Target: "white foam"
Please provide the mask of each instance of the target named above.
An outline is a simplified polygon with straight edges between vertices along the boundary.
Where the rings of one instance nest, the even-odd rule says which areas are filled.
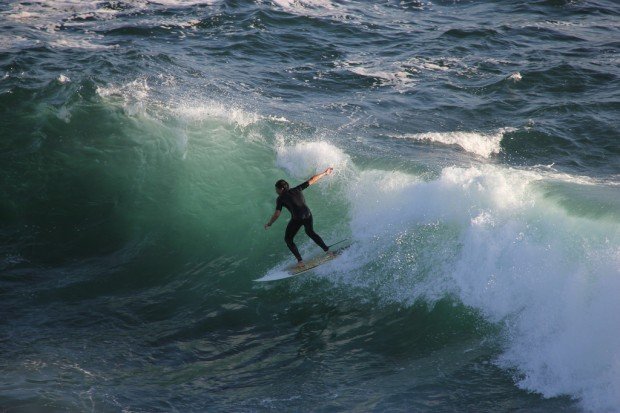
[[[146,108],[149,102],[150,92],[150,88],[146,79],[137,79],[133,81],[122,85],[97,86],[96,91],[102,98],[120,102],[125,112],[129,116],[135,116],[139,114],[145,114]]]
[[[137,79],[133,81],[122,85],[97,86],[96,92],[103,97],[113,96],[132,97],[138,99],[147,99],[150,89],[147,83],[146,79]]]
[[[155,78],[139,78],[123,84],[113,84],[98,86],[96,90],[98,95],[112,103],[121,104],[126,114],[130,116],[151,114],[156,117],[173,117],[179,121],[194,123],[217,120],[243,127],[248,127],[264,119],[270,119],[232,103],[220,102],[212,99],[202,100],[186,93],[179,93],[179,88],[174,78],[162,75]],[[275,120],[285,122],[285,118],[273,118]],[[248,139],[254,139],[255,134],[249,134]]]
[[[63,105],[63,106],[59,108],[56,114],[58,118],[66,123],[69,123],[71,118],[71,114],[69,110],[66,106]]]
[[[60,74],[57,80],[59,83],[63,84],[71,82],[71,79],[63,74]]]
[[[209,101],[207,102],[196,102],[195,104],[181,103],[174,106],[173,110],[177,115],[192,121],[202,121],[215,118],[221,119],[245,127],[255,123],[263,118],[259,115],[231,105],[225,105],[216,101]]]
[[[402,138],[420,141],[426,141],[435,142],[448,145],[456,145],[468,152],[487,158],[494,154],[499,153],[501,149],[500,143],[505,133],[517,130],[513,128],[503,128],[489,132],[466,132],[462,131],[448,132],[431,132],[415,134],[409,134],[399,137]]]
[[[549,183],[560,181],[565,185],[583,185],[584,179],[548,170],[521,170],[490,165],[445,168],[435,180],[425,180],[405,173],[374,170],[358,172],[344,151],[328,142],[285,143],[282,137],[277,148],[277,164],[295,177],[303,178],[330,165],[350,172],[343,176],[342,195],[350,205],[350,229],[354,243],[338,260],[318,268],[315,272],[334,282],[368,289],[389,301],[410,304],[421,298],[432,301],[450,295],[479,312],[485,319],[502,327],[504,351],[496,362],[500,367],[518,370],[518,386],[551,397],[565,395],[578,399],[587,411],[617,411],[620,406],[620,319],[614,315],[620,312],[620,223],[610,214],[598,219],[572,214],[561,204],[546,196],[543,188]],[[601,190],[617,191],[616,187],[586,179],[587,185],[599,185]]]
[[[272,4],[288,13],[289,13],[301,16],[307,16],[311,17],[336,19],[342,21],[350,21],[355,18],[347,11],[343,5],[332,2],[328,0],[272,0]]]
[[[393,85],[401,85],[406,86],[411,85],[414,83],[412,78],[409,73],[402,70],[397,70],[393,72],[372,69],[368,68],[360,67],[352,67],[348,69],[354,73],[359,75],[368,77],[372,77],[380,79],[382,84]]]
[[[476,72],[475,64],[466,64],[465,62],[466,58],[458,58],[443,56],[434,56],[432,57],[417,57],[411,58],[401,64],[403,68],[409,71],[417,73],[424,73],[431,76],[449,76],[453,74],[461,76]]]
[[[273,0],[274,4],[289,12],[303,15],[316,13],[318,11],[329,12],[335,10],[337,7],[328,0]]]
[[[392,63],[379,61],[371,62],[361,59],[351,59],[336,63],[337,67],[347,70],[357,75],[377,79],[378,86],[393,86],[398,92],[403,92],[408,90],[415,85],[415,81],[411,73],[407,71],[398,63]]]
[[[36,41],[48,44],[53,48],[95,50],[103,50],[118,46],[114,45],[97,44],[104,37],[93,34],[98,28],[94,27],[98,22],[115,18],[118,11],[111,8],[102,7],[99,1],[86,0],[82,1],[74,0],[61,0],[55,1],[35,0],[27,2],[13,2],[7,10],[0,13],[4,17],[10,19],[16,24],[37,30],[38,36],[44,38]],[[70,27],[83,29],[80,34],[76,31],[70,34],[60,30],[61,27]],[[146,2],[135,1],[131,3],[131,8],[142,8]]]
[[[118,12],[118,10],[107,8],[102,8],[99,1],[79,0],[60,0],[50,1],[42,0],[34,1],[11,4],[11,8],[3,13],[8,18],[18,22],[40,28],[51,25],[55,25],[60,22],[69,23],[73,20],[89,18],[94,17],[98,19],[108,19],[114,17]],[[132,7],[136,7],[141,3],[137,1],[132,3]]]
[[[511,80],[512,80],[516,82],[522,80],[522,75],[518,72],[516,72],[512,74],[507,78]]]
[[[456,68],[461,68],[463,65],[461,60],[455,58],[441,57],[436,57],[432,58],[428,57],[418,57],[409,59],[406,63],[407,66],[419,71],[425,70],[430,71],[436,71],[445,72],[453,70]]]
[[[221,2],[221,0],[152,0],[149,2],[153,3],[168,6],[178,7],[179,6],[207,5],[214,5]]]
[[[286,123],[290,123],[290,121],[286,118],[282,116],[278,116],[270,115],[266,118],[274,122]]]
[[[372,289],[386,299],[408,304],[419,298],[434,300],[449,294],[459,297],[464,304],[479,311],[486,319],[503,327],[505,334],[505,350],[497,363],[504,368],[516,368],[522,376],[517,385],[548,397],[566,395],[580,399],[585,409],[596,411],[617,411],[620,406],[620,319],[614,315],[620,311],[620,223],[609,219],[597,220],[573,215],[543,195],[540,184],[559,176],[539,171],[526,171],[486,165],[468,168],[446,167],[437,179],[426,181],[401,172],[365,171],[344,185],[346,198],[351,205],[351,227],[354,243],[335,264],[324,266],[318,274],[329,272],[329,280]],[[310,154],[323,151],[301,145],[302,155],[286,157],[292,170]]]
[[[337,177],[342,175],[349,169],[350,159],[343,151],[334,145],[327,142],[321,141],[301,142],[289,145],[288,146],[281,139],[276,151],[276,165],[284,169],[295,178],[302,179],[321,171],[328,167],[334,167],[334,173],[332,177]],[[322,180],[323,184],[328,180]]]
[[[183,28],[195,28],[199,23],[200,25],[200,20],[196,19],[192,19],[188,21],[182,21],[176,24],[178,27]]]
[[[55,48],[70,49],[97,50],[103,50],[110,49],[118,47],[117,45],[110,45],[98,44],[91,41],[94,38],[75,38],[64,36],[59,36],[50,40],[49,45]]]

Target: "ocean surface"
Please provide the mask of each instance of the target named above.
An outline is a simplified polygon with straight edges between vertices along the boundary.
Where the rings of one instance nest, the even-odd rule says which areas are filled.
[[[0,412],[284,412],[620,412],[620,5],[616,0],[570,1],[263,0],[7,1],[0,2]],[[283,178],[296,185],[331,165],[335,173],[305,191],[317,231],[329,244],[348,237],[351,246],[338,259],[300,277],[260,284],[252,280],[283,271],[295,261],[283,241],[288,211],[267,231],[263,228],[275,207],[274,181]],[[296,240],[305,258],[321,252],[301,230]]]

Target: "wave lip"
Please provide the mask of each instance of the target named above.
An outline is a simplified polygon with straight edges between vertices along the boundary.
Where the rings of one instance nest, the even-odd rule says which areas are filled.
[[[199,122],[216,119],[241,127],[247,127],[265,119],[277,122],[287,122],[286,118],[270,116],[265,117],[229,102],[222,102],[212,99],[204,99],[191,95],[174,96],[174,89],[172,89],[172,97],[170,86],[175,84],[175,79],[158,79],[154,82],[147,78],[138,78],[130,82],[122,84],[110,84],[98,86],[96,92],[102,98],[112,102],[116,102],[121,105],[128,116],[133,116],[146,113],[147,109],[158,110],[162,113],[173,114],[176,118],[192,122]]]
[[[330,166],[335,168],[335,173],[338,174],[347,169],[350,160],[348,155],[340,149],[330,143],[323,141],[315,141],[313,142],[300,142],[293,145],[287,145],[281,142],[277,148],[276,153],[276,165],[282,168],[296,178],[303,178],[310,174],[314,173]]]
[[[430,132],[414,134],[407,134],[398,138],[439,143],[447,145],[455,145],[460,147],[466,151],[487,158],[494,154],[500,153],[501,147],[501,141],[506,133],[513,132],[517,129],[508,127],[485,133],[481,132],[466,132],[462,131],[444,132]]]

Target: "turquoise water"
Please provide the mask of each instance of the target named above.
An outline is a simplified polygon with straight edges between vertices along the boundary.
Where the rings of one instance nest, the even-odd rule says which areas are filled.
[[[360,2],[320,0],[195,1],[165,0],[148,2],[53,1],[5,2],[0,5],[0,242],[0,411],[519,411],[620,411],[620,276],[619,7],[612,1],[463,2],[443,1]],[[274,182],[282,177],[296,184],[329,166],[336,172],[305,191],[318,231],[328,244],[348,237],[352,244],[341,257],[301,277],[270,283],[256,283],[252,280],[279,272],[294,261],[283,241],[287,212],[267,232],[263,228],[275,207]],[[301,231],[296,240],[305,258],[320,252]]]

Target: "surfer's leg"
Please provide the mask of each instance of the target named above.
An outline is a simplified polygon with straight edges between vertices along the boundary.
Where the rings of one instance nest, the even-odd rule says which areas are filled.
[[[294,254],[298,261],[302,261],[302,258],[293,240],[296,234],[301,227],[302,226],[302,222],[298,220],[291,219],[288,224],[285,233],[285,241],[290,251]]]
[[[326,252],[330,249],[328,247],[324,242],[320,236],[314,231],[313,226],[313,219],[311,215],[310,217],[302,221],[305,229],[306,234],[318,245]]]

